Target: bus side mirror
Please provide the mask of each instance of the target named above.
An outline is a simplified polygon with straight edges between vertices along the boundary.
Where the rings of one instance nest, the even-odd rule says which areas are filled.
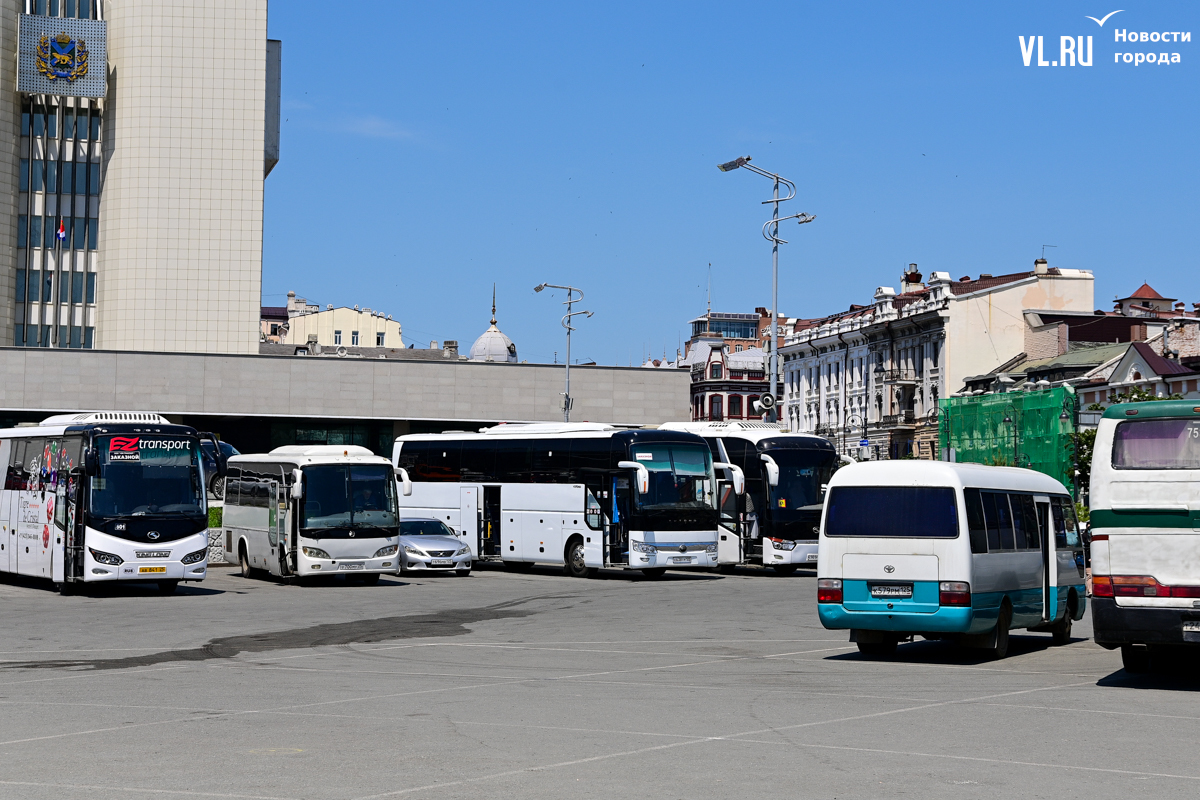
[[[85,474],[89,476],[96,476],[99,471],[99,465],[98,454],[94,447],[89,447],[84,451],[83,466]]]
[[[291,498],[298,500],[302,499],[304,495],[304,490],[302,476],[302,470],[293,468],[292,473],[293,482],[290,488],[290,494]]]
[[[646,494],[649,489],[649,473],[646,467],[642,463],[631,461],[619,461],[617,467],[624,469],[632,469],[636,471],[639,491],[642,494]]]
[[[729,463],[721,462],[714,462],[714,469],[722,469],[730,471],[732,475],[732,482],[735,495],[743,495],[745,486],[744,481],[744,472],[737,466]]]
[[[394,470],[395,477],[401,482],[401,491],[403,496],[411,496],[412,492],[412,483],[405,468],[396,467]]]
[[[771,456],[765,453],[760,455],[761,460],[765,463],[767,474],[767,478],[769,485],[775,487],[779,485],[780,472],[777,464]]]

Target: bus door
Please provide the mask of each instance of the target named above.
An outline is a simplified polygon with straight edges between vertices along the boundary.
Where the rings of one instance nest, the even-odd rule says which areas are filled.
[[[1034,497],[1041,547],[1042,569],[1042,622],[1052,622],[1058,617],[1058,595],[1057,556],[1054,531],[1051,523],[1050,504],[1049,497],[1039,495]]]
[[[283,567],[287,542],[286,535],[281,536],[283,521],[286,517],[286,513],[280,509],[281,486],[278,480],[272,479],[266,479],[266,500],[268,508],[267,533],[267,543],[270,550],[271,559],[264,559],[267,563],[270,572],[280,575],[286,574]]]
[[[22,440],[16,439],[5,439],[0,442],[0,468],[5,470],[4,492],[0,492],[0,571],[15,571],[15,560],[10,562],[10,558],[15,559],[16,536],[15,527],[11,518],[12,500],[15,493],[15,472],[13,450],[14,445]]]
[[[744,495],[735,494],[732,482],[720,477],[716,483],[719,515],[718,519],[718,563],[742,563],[744,559],[743,536]]]
[[[460,487],[460,534],[463,538],[463,543],[469,546],[473,544],[478,545],[479,526],[481,521],[479,511],[479,487],[470,487]]]
[[[277,514],[276,518],[277,538],[279,545],[279,555],[280,571],[282,575],[294,574],[298,547],[297,516],[295,512],[296,504],[290,497],[290,488],[285,481],[278,484],[276,488],[276,500]]]
[[[500,543],[501,517],[501,486],[484,486],[483,491],[483,504],[482,523],[479,533],[478,556],[483,557],[488,556],[497,557],[501,555]]]

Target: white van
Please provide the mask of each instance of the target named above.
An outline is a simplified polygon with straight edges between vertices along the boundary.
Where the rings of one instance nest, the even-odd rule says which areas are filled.
[[[1071,622],[1082,617],[1086,605],[1082,547],[1072,499],[1059,481],[1027,469],[908,460],[855,463],[838,471],[830,481],[820,533],[818,567],[818,610],[825,628],[847,629],[863,654],[888,655],[900,641],[919,635],[928,639],[954,639],[965,645],[986,648],[997,659],[1007,655],[1009,629],[1018,628],[1052,632],[1055,644],[1070,642]]]

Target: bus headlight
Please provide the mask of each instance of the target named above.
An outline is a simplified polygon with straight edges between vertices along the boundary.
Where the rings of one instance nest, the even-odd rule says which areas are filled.
[[[414,546],[404,545],[404,551],[408,554],[413,555],[419,557],[425,557],[427,555],[417,548],[413,547]]]
[[[192,564],[204,560],[207,556],[208,552],[207,548],[205,548],[188,554],[181,559],[181,563],[185,565]]]
[[[107,552],[99,551],[89,547],[89,550],[94,560],[98,563],[114,566],[118,566],[123,564],[123,559],[119,556]]]
[[[465,546],[460,549],[453,555],[456,557],[466,555],[471,552],[469,546]]]
[[[323,559],[327,560],[331,559],[330,555],[325,551],[319,548],[305,546],[301,548],[305,556],[312,558]]]
[[[716,555],[718,549],[716,544],[711,544],[706,546],[706,552],[712,555]]]
[[[376,558],[384,557],[392,555],[396,553],[398,549],[398,545],[390,545],[381,548],[375,553],[373,557]]]
[[[771,543],[775,549],[783,551],[792,551],[796,546],[796,542],[791,540],[786,540],[774,538],[770,538]]]
[[[654,554],[657,552],[657,548],[653,545],[635,541],[632,544],[632,549],[636,552],[647,554]]]

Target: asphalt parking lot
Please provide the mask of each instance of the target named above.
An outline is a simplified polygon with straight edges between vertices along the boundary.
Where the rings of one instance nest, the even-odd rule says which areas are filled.
[[[1183,674],[1133,679],[1121,671],[1120,656],[1091,644],[1088,619],[1076,624],[1074,643],[1053,649],[1048,634],[1014,634],[1010,658],[992,663],[934,641],[902,646],[892,662],[864,661],[842,633],[823,630],[816,618],[813,573],[783,577],[747,570],[734,576],[672,573],[660,581],[634,580],[619,572],[577,581],[545,567],[528,574],[480,568],[468,578],[438,575],[385,580],[373,588],[339,582],[304,587],[241,578],[228,568],[213,568],[207,581],[164,597],[148,588],[106,589],[87,596],[60,597],[44,585],[11,578],[0,583],[0,704],[0,798],[138,798],[143,797],[300,798],[343,800],[390,797],[885,798],[1194,797],[1200,790],[1196,743],[1200,738],[1200,683]]]

